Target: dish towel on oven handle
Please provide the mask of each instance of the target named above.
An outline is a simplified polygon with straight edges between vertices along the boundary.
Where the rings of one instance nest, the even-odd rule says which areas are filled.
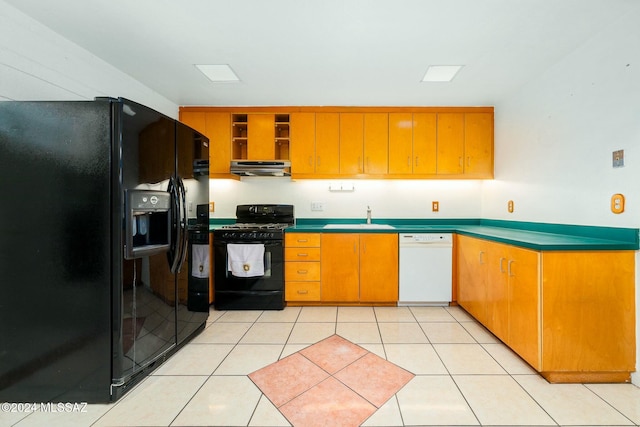
[[[210,263],[209,262],[209,245],[199,244],[193,244],[192,247],[192,260],[191,273],[192,277],[197,278],[208,278],[209,276]]]
[[[228,271],[234,276],[239,277],[256,277],[264,275],[264,257],[265,249],[264,244],[227,244]]]

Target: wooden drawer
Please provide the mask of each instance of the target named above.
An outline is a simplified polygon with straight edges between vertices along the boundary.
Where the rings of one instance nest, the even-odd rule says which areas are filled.
[[[309,282],[287,281],[285,285],[285,299],[288,301],[320,301],[320,282]]]
[[[285,233],[285,247],[320,247],[320,233]]]
[[[320,261],[320,248],[299,248],[294,247],[290,248],[285,248],[285,261]]]
[[[285,262],[285,281],[320,281],[320,262]]]

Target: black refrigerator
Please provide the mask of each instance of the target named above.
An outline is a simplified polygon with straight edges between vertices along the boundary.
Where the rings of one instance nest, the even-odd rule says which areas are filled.
[[[0,102],[0,325],[0,402],[113,402],[205,327],[208,314],[208,295],[194,294],[207,301],[190,302],[188,251],[197,248],[200,261],[208,255],[208,244],[192,245],[188,240],[190,227],[198,223],[197,212],[209,212],[201,208],[208,205],[208,139],[182,123],[149,108],[122,98],[97,98],[92,101],[70,101]],[[200,281],[208,274],[200,266]]]

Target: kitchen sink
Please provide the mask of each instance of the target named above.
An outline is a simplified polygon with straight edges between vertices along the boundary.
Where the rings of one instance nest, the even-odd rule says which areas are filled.
[[[325,229],[392,229],[396,228],[387,224],[365,224],[359,223],[361,224],[328,224],[323,227]]]

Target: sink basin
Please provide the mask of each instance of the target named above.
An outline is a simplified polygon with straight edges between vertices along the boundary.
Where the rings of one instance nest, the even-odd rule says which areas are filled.
[[[359,223],[361,224],[328,224],[323,227],[325,229],[392,229],[396,228],[387,224],[366,224]]]

